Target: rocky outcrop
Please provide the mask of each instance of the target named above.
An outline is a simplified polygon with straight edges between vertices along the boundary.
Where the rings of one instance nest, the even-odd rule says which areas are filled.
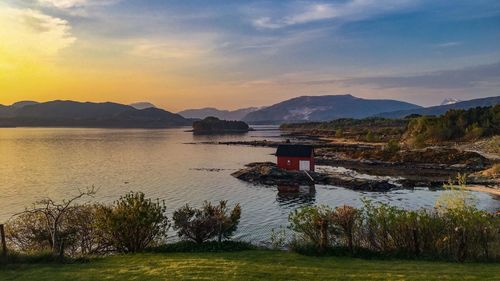
[[[339,186],[355,190],[370,191],[387,191],[397,186],[385,180],[378,180],[358,178],[338,173],[328,173],[308,172],[314,181],[309,178],[305,172],[297,171],[288,171],[278,168],[274,163],[268,162],[261,163],[254,163],[248,164],[245,168],[235,172],[231,175],[237,178],[248,182],[269,185],[299,185],[322,184]]]

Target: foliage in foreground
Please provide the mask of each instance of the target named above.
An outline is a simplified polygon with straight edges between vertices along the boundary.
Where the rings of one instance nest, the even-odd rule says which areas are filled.
[[[346,249],[350,254],[363,253],[373,253],[377,255],[416,258],[420,257],[445,259],[458,261],[473,260],[500,260],[500,217],[467,205],[454,208],[438,208],[434,210],[427,210],[423,209],[414,211],[402,209],[383,204],[374,205],[367,200],[363,208],[358,209],[348,206],[343,206],[332,209],[326,206],[312,206],[301,208],[290,214],[290,228],[298,234],[298,238],[291,243],[291,248],[301,252],[312,252],[317,253],[336,252],[331,248]]]
[[[166,215],[166,208],[164,203],[157,202],[153,202],[149,199],[146,199],[144,193],[133,193],[131,192],[122,197],[111,206],[100,206],[97,211],[95,219],[98,227],[102,232],[104,240],[108,241],[118,252],[140,252],[165,237],[170,226],[169,221]]]
[[[154,201],[146,198],[142,192],[135,193],[131,192],[123,196],[111,205],[93,204],[75,204],[76,200],[87,195],[93,195],[94,191],[81,194],[70,200],[58,203],[46,198],[45,203],[23,212],[8,222],[6,229],[8,247],[12,252],[12,257],[29,255],[38,256],[44,256],[48,253],[62,261],[64,256],[79,257],[104,254],[114,252],[126,253],[133,252],[141,252],[148,248],[165,245],[170,222],[166,214],[166,208],[164,202]],[[201,209],[192,208],[187,205],[174,212],[174,228],[178,231],[179,237],[193,241],[199,244],[216,238],[219,243],[231,237],[237,229],[241,214],[241,208],[238,204],[231,209],[227,205],[227,201],[221,201],[217,206],[206,201]],[[220,244],[219,248],[227,248],[231,246]],[[182,244],[189,249],[194,247],[189,244]],[[179,245],[170,245],[170,248],[180,247]],[[205,249],[212,247],[204,245]],[[242,248],[235,244],[235,248]]]
[[[224,239],[230,238],[237,229],[241,214],[241,208],[238,203],[231,211],[227,205],[227,201],[220,201],[218,205],[213,205],[209,202],[205,202],[201,209],[192,208],[187,204],[174,212],[173,216],[174,228],[177,232],[179,237],[193,241],[199,244],[216,237],[217,237],[219,243]]]

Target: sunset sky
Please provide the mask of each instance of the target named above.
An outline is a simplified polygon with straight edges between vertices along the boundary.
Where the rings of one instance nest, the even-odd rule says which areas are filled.
[[[125,103],[149,101],[170,111],[210,106],[232,109],[243,107],[267,105],[300,95],[349,94],[367,98],[392,98],[427,106],[438,104],[446,97],[469,99],[500,95],[500,0],[450,1],[422,0],[259,1],[154,0],[0,0],[0,104],[9,104],[21,100],[45,101],[59,99],[86,101],[111,101]]]

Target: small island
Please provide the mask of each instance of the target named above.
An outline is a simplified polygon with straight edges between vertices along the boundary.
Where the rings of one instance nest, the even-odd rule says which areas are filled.
[[[198,134],[216,134],[237,133],[245,133],[252,130],[245,122],[241,121],[233,121],[221,120],[215,117],[206,117],[205,119],[198,121],[193,122],[193,133]]]

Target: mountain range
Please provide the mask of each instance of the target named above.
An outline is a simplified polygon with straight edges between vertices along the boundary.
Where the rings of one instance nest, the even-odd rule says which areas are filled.
[[[402,118],[406,116],[414,114],[423,115],[440,115],[445,113],[451,109],[467,109],[475,107],[479,107],[490,106],[495,105],[500,103],[500,96],[494,96],[496,97],[491,97],[475,99],[466,101],[462,101],[454,103],[424,108],[386,112],[375,115],[379,117],[392,118]]]
[[[0,106],[0,127],[92,127],[115,128],[162,128],[182,126],[188,126],[192,124],[192,120],[189,120],[179,115],[160,109],[152,107],[140,110],[128,105],[108,102],[102,103],[65,101],[58,100],[43,103],[29,102],[19,102],[9,106]]]
[[[244,108],[236,110],[231,111],[227,110],[220,110],[215,108],[207,107],[208,108],[192,109],[188,109],[177,113],[186,118],[204,119],[207,117],[215,117],[224,120],[241,120],[249,113],[257,110],[260,108],[254,107]]]
[[[251,124],[277,124],[287,122],[326,121],[341,118],[363,118],[373,116],[391,118],[402,118],[411,114],[426,115],[440,115],[451,109],[467,109],[473,107],[494,105],[500,103],[500,96],[476,99],[467,101],[447,102],[443,105],[429,107],[425,108],[414,104],[395,100],[358,98],[351,95],[327,95],[325,96],[303,96],[290,99],[264,108],[245,108],[233,111],[210,108],[195,109],[182,111],[178,114],[172,113],[156,107],[150,103],[144,102],[127,105],[109,102],[101,103],[65,101],[59,100],[41,103],[30,101],[21,101],[8,106],[0,105],[0,127],[14,127],[18,126],[37,127],[92,127],[115,128],[165,128],[192,125],[194,119],[201,119],[210,116],[225,120],[242,120]]]
[[[414,104],[395,100],[377,99],[366,99],[355,97],[351,95],[326,95],[324,96],[303,96],[287,100],[247,114],[242,120],[251,123],[277,123],[290,122],[313,121],[322,121],[343,118],[362,118],[389,111],[417,109],[422,108]]]

